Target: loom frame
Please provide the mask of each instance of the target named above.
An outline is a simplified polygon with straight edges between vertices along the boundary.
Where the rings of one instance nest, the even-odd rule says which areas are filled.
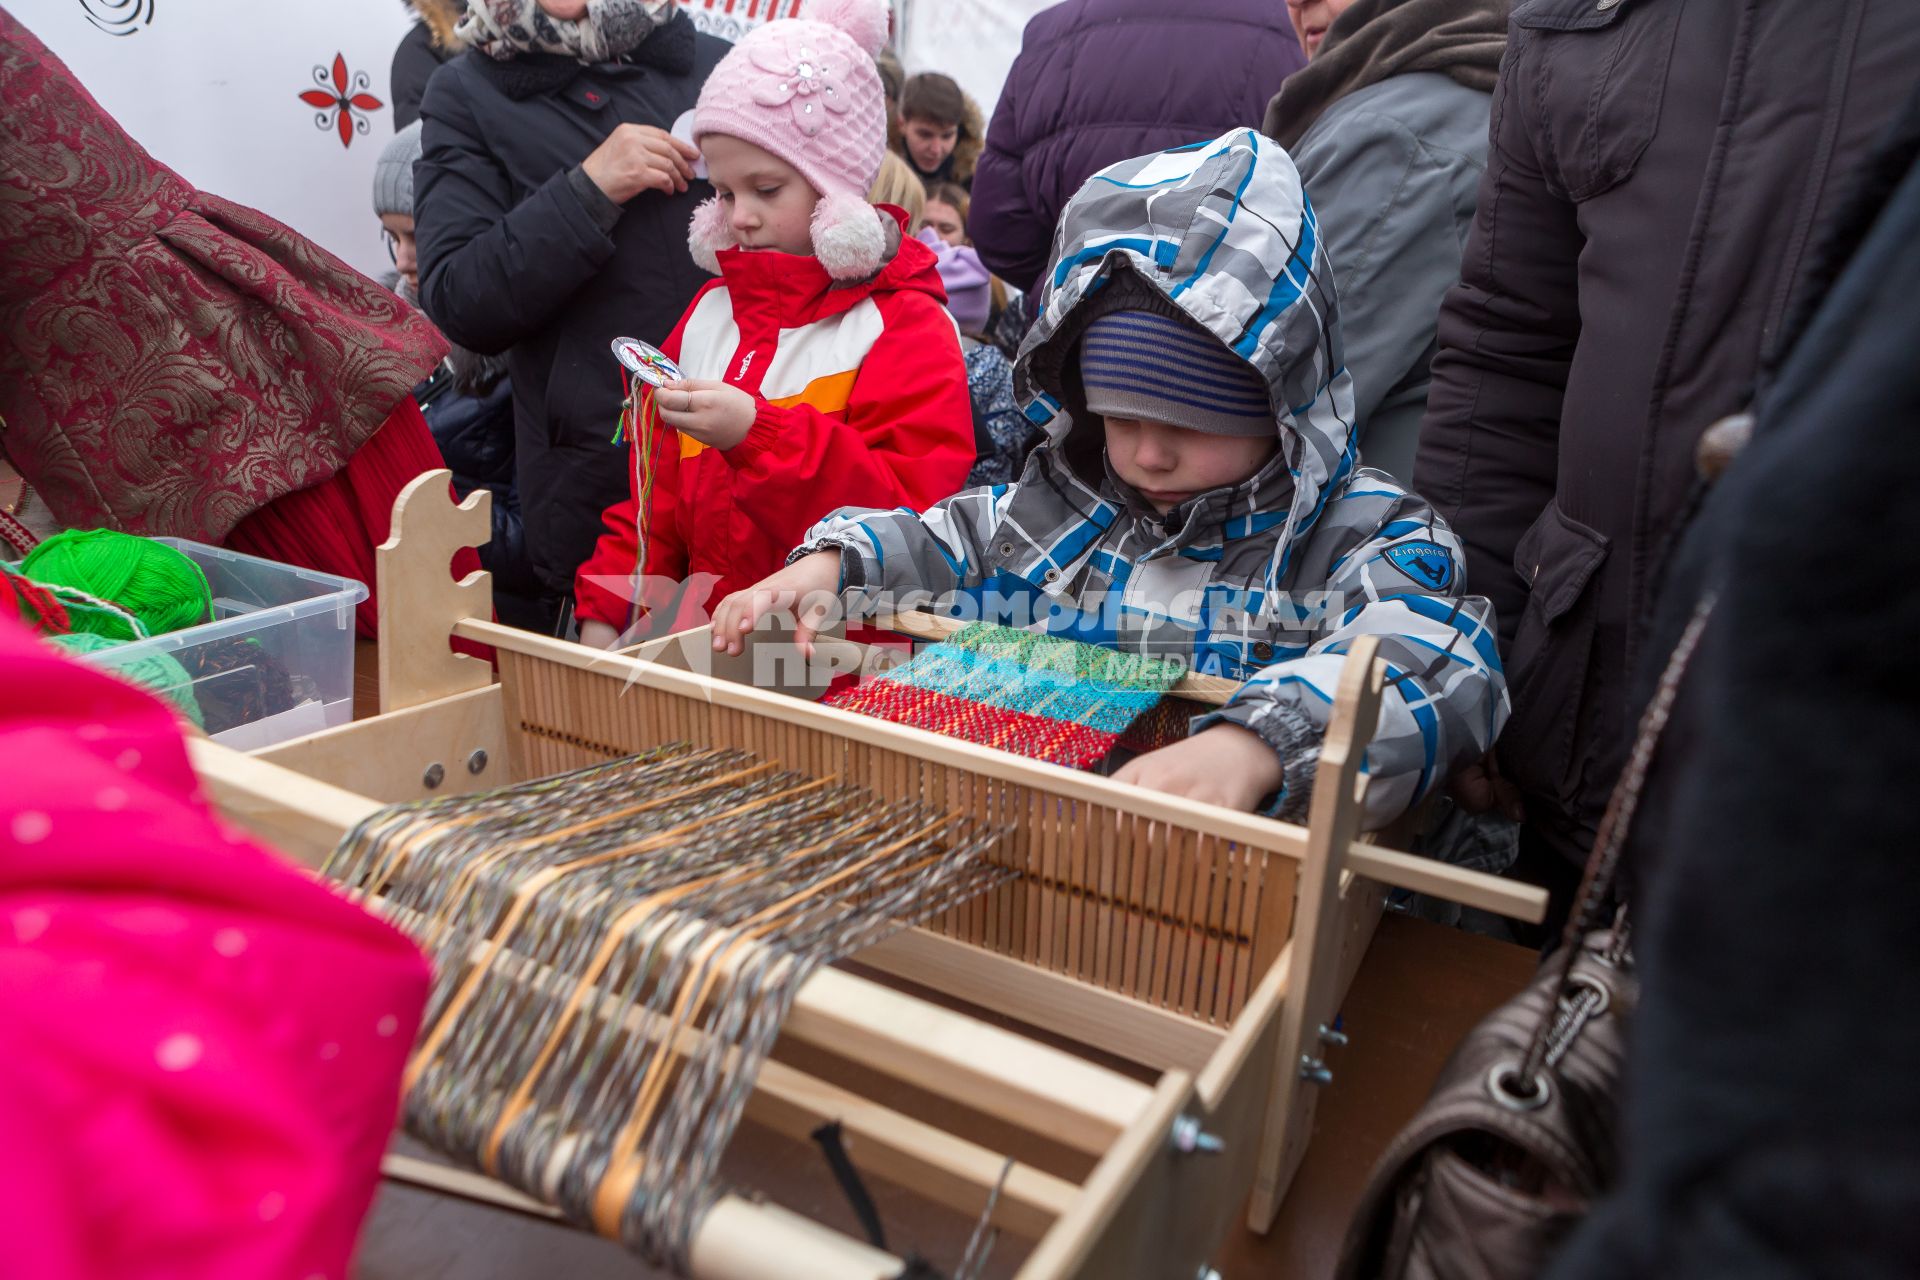
[[[994,1218],[1000,1226],[1037,1242],[1018,1274],[1024,1280],[1198,1275],[1244,1203],[1253,1230],[1269,1227],[1307,1145],[1318,1087],[1305,1078],[1371,937],[1387,887],[1396,884],[1532,920],[1545,912],[1539,891],[1398,853],[1361,840],[1360,763],[1382,690],[1371,641],[1357,645],[1344,669],[1307,828],[1185,801],[807,702],[825,683],[777,632],[758,632],[747,653],[693,671],[710,653],[704,627],[615,655],[493,624],[487,574],[452,583],[444,570],[455,548],[485,541],[488,495],[480,490],[457,508],[448,497],[449,472],[418,477],[396,501],[392,538],[379,551],[381,715],[246,755],[198,740],[192,754],[212,799],[235,819],[313,867],[360,817],[387,803],[494,787],[636,750],[649,732],[756,748],[805,774],[835,763],[877,790],[956,803],[1014,795],[1045,832],[1021,828],[1019,841],[1049,869],[1047,887],[1020,873],[1029,908],[1056,892],[1050,923],[1104,939],[1073,954],[1112,954],[1135,906],[1114,873],[1123,846],[1168,866],[1260,854],[1258,902],[1250,869],[1241,876],[1246,988],[1208,1019],[1015,952],[1038,928],[985,930],[962,909],[856,956],[859,964],[1160,1071],[1156,1086],[840,969],[823,970],[804,986],[782,1036],[837,1047],[896,1078],[1093,1158],[1092,1173],[1078,1184],[1023,1163],[1008,1176]],[[977,1213],[1001,1170],[999,1153],[772,1061],[760,1077],[748,1118],[794,1134],[831,1115],[843,1119],[862,1166],[963,1213]],[[782,1209],[725,1196],[695,1237],[692,1273],[704,1280],[828,1280],[896,1274],[900,1261]],[[551,1211],[481,1174],[390,1155],[388,1177],[533,1213]],[[1171,930],[1204,957],[1207,933],[1226,935],[1220,920],[1175,912]],[[495,646],[501,672],[445,648],[446,635]],[[806,672],[805,679],[771,690],[739,682],[756,668]],[[873,655],[850,641],[829,638],[821,647],[830,663],[866,662]],[[1101,848],[1059,849],[1092,830]],[[566,727],[544,723],[557,708],[573,719]],[[1215,1154],[1201,1135],[1229,1137]]]

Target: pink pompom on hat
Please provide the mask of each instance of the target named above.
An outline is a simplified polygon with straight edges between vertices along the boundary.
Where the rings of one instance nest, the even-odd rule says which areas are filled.
[[[704,134],[725,134],[759,146],[794,167],[821,195],[810,225],[815,255],[834,279],[861,279],[878,271],[888,244],[884,228],[867,197],[886,150],[885,95],[874,57],[886,42],[890,12],[887,0],[808,0],[797,18],[768,22],[747,34],[708,76],[695,108],[693,130],[696,146]],[[688,240],[697,264],[718,275],[717,251],[735,244],[727,214],[716,197],[703,203],[693,216]]]

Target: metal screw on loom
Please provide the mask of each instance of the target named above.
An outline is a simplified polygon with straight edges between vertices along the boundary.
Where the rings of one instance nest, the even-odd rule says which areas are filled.
[[[445,771],[443,764],[439,762],[433,762],[428,766],[423,775],[423,785],[428,789],[436,789],[444,781]]]
[[[1349,1038],[1345,1033],[1322,1023],[1318,1029],[1318,1035],[1322,1042],[1337,1047],[1343,1047],[1349,1044]]]
[[[1205,1154],[1217,1154],[1224,1149],[1224,1140],[1217,1135],[1205,1132],[1198,1118],[1180,1115],[1173,1123],[1171,1133],[1174,1148],[1184,1154],[1200,1153]]]
[[[1322,1060],[1303,1053],[1301,1060],[1300,1077],[1307,1082],[1323,1086],[1330,1085],[1334,1077]]]
[[[488,761],[488,753],[483,749],[475,749],[467,758],[466,765],[468,772],[475,775],[479,774],[486,768]]]

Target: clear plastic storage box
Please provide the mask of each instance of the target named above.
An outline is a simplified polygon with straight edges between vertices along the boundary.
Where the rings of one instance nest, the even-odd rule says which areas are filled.
[[[349,722],[353,714],[356,605],[368,597],[368,588],[359,582],[177,538],[153,539],[189,555],[205,573],[211,589],[212,613],[208,623],[85,655],[87,660],[108,668],[134,664],[155,652],[171,656],[192,674],[195,698],[203,713],[215,712],[208,726],[212,739],[241,750],[251,750]],[[275,712],[271,707],[291,700],[292,706]]]

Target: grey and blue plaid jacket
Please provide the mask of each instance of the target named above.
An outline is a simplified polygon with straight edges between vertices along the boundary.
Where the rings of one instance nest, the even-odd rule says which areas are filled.
[[[1357,635],[1379,635],[1390,678],[1379,726],[1365,759],[1369,821],[1386,823],[1489,747],[1509,707],[1488,602],[1465,594],[1459,541],[1429,506],[1382,473],[1359,468],[1351,385],[1343,360],[1334,283],[1312,208],[1284,150],[1244,128],[1214,140],[1119,163],[1094,176],[1071,200],[1057,231],[1043,312],[1024,341],[1014,378],[1023,410],[1048,433],[1015,484],[969,489],[923,512],[840,509],[815,526],[795,555],[837,546],[850,611],[915,588],[943,597],[937,608],[1014,625],[1038,624],[1100,644],[1187,661],[1196,671],[1244,681],[1229,705],[1194,725],[1233,722],[1257,732],[1283,759],[1285,782],[1275,812],[1303,816],[1344,652]],[[1112,310],[1141,308],[1183,312],[1252,364],[1269,384],[1280,449],[1250,481],[1194,497],[1162,517],[1105,468],[1100,420],[1087,413],[1078,391],[1076,345],[1088,322]]]

